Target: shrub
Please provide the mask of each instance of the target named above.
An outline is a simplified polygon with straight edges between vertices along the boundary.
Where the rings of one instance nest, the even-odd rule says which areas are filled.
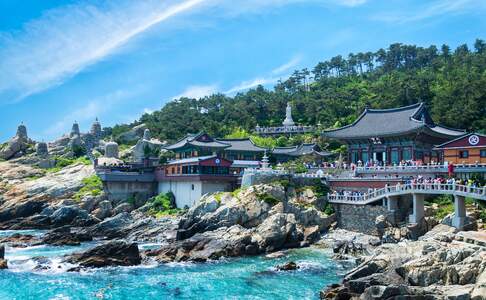
[[[101,195],[103,188],[102,182],[100,178],[96,175],[92,175],[94,176],[87,177],[82,180],[83,186],[79,191],[74,194],[74,199],[79,201],[82,198],[89,195],[94,196],[96,196]]]
[[[181,212],[181,210],[175,207],[174,202],[174,195],[170,192],[166,193],[162,193],[156,196],[149,199],[148,203],[149,207],[148,214],[158,218],[159,217],[170,215],[175,215]]]
[[[324,210],[324,213],[327,215],[331,215],[335,213],[335,211],[333,207],[330,203],[326,203]]]
[[[430,205],[434,203],[438,205],[438,209],[435,215],[435,217],[439,220],[454,212],[454,206],[452,198],[450,195],[440,195],[440,196],[430,199],[426,201],[426,204]]]
[[[270,194],[266,193],[261,193],[263,194],[257,194],[257,198],[261,201],[265,202],[273,206],[280,202],[281,201]]]

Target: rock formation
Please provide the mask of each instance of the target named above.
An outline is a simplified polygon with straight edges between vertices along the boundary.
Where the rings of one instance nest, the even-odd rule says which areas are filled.
[[[455,229],[445,225],[439,225],[417,241],[405,241],[395,244],[384,244],[376,248],[372,255],[361,258],[362,263],[346,275],[342,285],[334,285],[321,292],[321,299],[349,299],[353,297],[363,299],[484,299],[486,282],[486,252],[482,246],[465,242],[461,233],[454,233]]]
[[[151,134],[149,128],[144,130],[143,138],[138,141],[133,150],[133,157],[135,161],[142,161],[146,158],[156,158],[159,154],[162,149],[163,143],[156,139],[151,139]]]
[[[36,144],[36,155],[42,157],[47,156],[48,154],[48,148],[47,143],[44,142],[40,142]]]
[[[0,244],[0,270],[2,269],[6,269],[8,268],[7,261],[5,259],[5,246],[2,244]]]
[[[26,126],[22,124],[18,126],[16,135],[6,143],[0,146],[0,159],[7,160],[17,157],[21,156],[32,150],[33,142],[28,138]]]
[[[67,262],[77,264],[82,267],[92,267],[97,268],[109,266],[127,266],[138,265],[142,262],[137,243],[129,243],[122,241],[112,241],[93,248],[81,253],[77,253],[70,256],[66,259]]]
[[[320,232],[325,231],[334,220],[333,216],[328,216],[314,207],[301,207],[296,201],[295,191],[286,192],[283,186],[277,184],[253,186],[236,194],[224,193],[204,197],[199,204],[189,209],[180,222],[177,235],[178,241],[148,254],[163,262],[172,261],[205,261],[209,259],[217,259],[223,256],[229,256],[252,255],[271,252],[286,248],[293,248],[308,245],[318,237]]]

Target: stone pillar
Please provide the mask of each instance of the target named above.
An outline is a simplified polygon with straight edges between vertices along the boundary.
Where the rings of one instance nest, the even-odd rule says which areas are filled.
[[[462,229],[464,227],[466,218],[465,199],[463,196],[454,195],[454,205],[455,211],[454,216],[452,220],[452,226],[458,229]]]
[[[387,196],[388,206],[388,211],[393,212],[397,211],[398,209],[398,196]]]
[[[419,223],[424,216],[424,195],[422,194],[413,194],[413,211],[411,215],[409,217],[409,222],[412,223]]]
[[[400,196],[388,196],[387,199],[388,204],[387,208],[389,212],[388,219],[392,224],[396,224],[397,223],[398,215],[398,200]]]

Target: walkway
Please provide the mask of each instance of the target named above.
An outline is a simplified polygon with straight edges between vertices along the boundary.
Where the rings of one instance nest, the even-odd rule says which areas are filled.
[[[423,183],[418,183],[414,184],[406,184],[386,187],[384,188],[375,190],[369,193],[366,193],[362,195],[329,195],[328,199],[330,203],[340,203],[347,204],[364,205],[392,196],[396,196],[410,194],[446,194],[467,197],[486,201],[486,187],[481,188],[477,188],[465,185],[449,184]]]
[[[365,205],[381,200],[385,203],[389,211],[393,213],[398,210],[398,202],[402,196],[412,195],[413,204],[412,213],[409,217],[409,223],[419,223],[424,217],[424,201],[425,195],[431,195],[442,194],[454,196],[454,215],[451,225],[461,230],[466,223],[465,197],[486,201],[486,187],[478,188],[464,185],[450,184],[426,183],[416,183],[414,184],[409,184],[390,186],[361,195],[329,195],[327,200],[331,203],[340,204]]]

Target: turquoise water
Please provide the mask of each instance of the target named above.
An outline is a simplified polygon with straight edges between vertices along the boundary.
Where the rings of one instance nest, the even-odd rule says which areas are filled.
[[[0,271],[0,299],[318,299],[319,290],[328,284],[338,282],[347,268],[331,260],[329,251],[315,248],[298,249],[290,251],[286,257],[270,259],[263,256],[232,259],[202,264],[186,263],[179,263],[160,265],[154,263],[146,266],[109,268],[72,273],[64,272],[69,267],[61,263],[61,256],[74,251],[93,246],[93,242],[76,247],[56,247],[44,246],[25,248],[7,248],[6,257],[9,261],[9,270]],[[293,260],[302,267],[298,271],[276,272],[273,266]],[[38,256],[48,257],[48,263],[52,268],[47,271],[35,271],[32,258]]]

